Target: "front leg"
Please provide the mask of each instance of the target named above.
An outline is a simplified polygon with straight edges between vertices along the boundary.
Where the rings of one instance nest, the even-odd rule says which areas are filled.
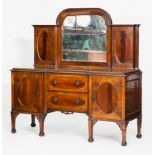
[[[92,121],[89,117],[88,121],[88,125],[89,137],[88,141],[91,142],[93,142],[94,141],[93,136],[93,119]]]
[[[12,133],[16,133],[16,129],[15,125],[16,121],[16,117],[17,117],[19,113],[11,111],[11,125],[12,127],[11,131]]]
[[[142,116],[139,116],[137,119],[137,136],[135,137],[140,138],[142,137],[141,132],[141,128],[142,120]]]
[[[39,127],[40,129],[39,136],[44,136],[45,135],[44,130],[44,122],[46,115],[47,114],[35,114],[35,115],[39,122]]]
[[[31,118],[31,127],[35,127],[36,126],[35,121],[35,117],[32,113]]]
[[[127,145],[126,138],[126,131],[128,123],[129,122],[124,122],[120,124],[120,128],[122,133],[122,146],[126,146]]]

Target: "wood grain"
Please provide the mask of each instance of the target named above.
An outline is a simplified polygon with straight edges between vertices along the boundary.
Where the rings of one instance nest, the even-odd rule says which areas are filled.
[[[87,94],[82,94],[70,93],[54,92],[47,92],[46,97],[47,95],[47,102],[48,110],[53,110],[64,111],[68,111],[85,112],[86,114],[87,110]]]
[[[47,90],[60,91],[78,92],[86,92],[84,93],[88,92],[87,87],[87,82],[88,84],[87,80],[88,80],[87,76],[83,75],[78,75],[62,74],[46,74],[46,79],[47,83],[46,84],[46,88]],[[55,81],[55,85],[54,83]]]

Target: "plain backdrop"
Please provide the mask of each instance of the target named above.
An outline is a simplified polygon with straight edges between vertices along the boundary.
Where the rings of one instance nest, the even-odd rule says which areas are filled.
[[[51,0],[3,0],[3,51],[2,55],[3,61],[3,100],[2,104],[3,108],[3,155],[8,155],[12,154],[21,155],[28,154],[30,155],[36,153],[37,155],[53,153],[57,155],[62,154],[95,154],[99,153],[112,155],[113,154],[124,154],[126,155],[136,153],[143,155],[151,155],[151,142],[152,130],[151,119],[152,115],[151,111],[152,105],[152,98],[151,94],[152,86],[152,62],[151,35],[152,31],[151,16],[151,1],[141,0],[55,0],[57,1]],[[13,67],[19,67],[23,66],[28,67],[33,65],[34,56],[33,55],[34,45],[33,47],[34,40],[32,24],[55,24],[57,15],[64,9],[68,8],[72,8],[76,7],[98,7],[106,10],[111,16],[114,24],[141,24],[140,29],[140,45],[139,49],[140,57],[140,68],[143,72],[143,99],[142,97],[143,105],[143,126],[142,131],[143,135],[143,139],[136,139],[136,120],[129,123],[127,131],[127,137],[128,147],[123,147],[120,145],[121,141],[121,133],[116,124],[107,122],[98,122],[94,128],[94,136],[95,140],[92,144],[87,142],[87,116],[83,114],[75,114],[67,116],[58,112],[49,114],[46,119],[45,124],[45,137],[38,137],[38,125],[34,128],[30,127],[30,115],[19,115],[17,119],[17,134],[11,134],[10,120],[11,100],[11,92],[10,69]]]

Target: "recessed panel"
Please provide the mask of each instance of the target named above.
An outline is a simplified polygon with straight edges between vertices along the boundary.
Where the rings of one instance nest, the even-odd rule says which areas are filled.
[[[49,48],[49,44],[48,46],[49,42],[48,35],[46,31],[42,31],[39,36],[38,41],[38,56],[41,61],[46,61],[48,57]]]
[[[134,48],[134,33],[133,29],[134,30],[132,26],[126,27],[128,26],[113,26],[112,29],[112,63],[113,67],[118,67],[129,68],[133,67],[133,63],[134,56],[133,58]]]
[[[96,95],[97,93],[97,98],[96,102],[100,109],[105,113],[110,113],[114,111],[117,105],[117,93],[115,89],[111,83],[105,82],[98,88]]]
[[[21,106],[30,106],[34,103],[31,101],[32,97],[31,83],[30,80],[28,78],[24,78],[19,82],[18,87],[18,94],[17,92],[18,96],[18,100]]]
[[[127,35],[127,33],[126,33],[122,31],[123,32],[119,32],[117,33],[116,46],[115,57],[118,63],[124,63],[128,62],[129,63],[131,59],[129,54],[131,49],[130,50],[131,44],[131,40]]]

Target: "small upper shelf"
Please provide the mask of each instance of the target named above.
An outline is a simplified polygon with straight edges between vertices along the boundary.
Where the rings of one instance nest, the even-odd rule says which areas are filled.
[[[76,49],[63,49],[64,52],[74,52],[87,53],[93,54],[106,53],[106,51],[90,50],[86,50]]]
[[[98,29],[86,28],[79,28],[75,29],[74,27],[74,29],[66,28],[64,30],[63,28],[64,34],[65,35],[104,35],[107,33],[105,32],[107,31]]]

